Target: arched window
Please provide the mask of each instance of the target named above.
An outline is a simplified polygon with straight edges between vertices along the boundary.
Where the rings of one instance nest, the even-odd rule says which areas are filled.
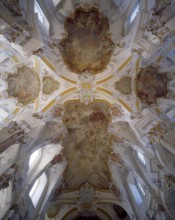
[[[38,0],[35,0],[34,3],[34,12],[37,13],[39,21],[44,28],[44,29],[46,32],[47,34],[49,31],[49,24],[48,20],[45,15],[37,1]]]
[[[47,184],[47,177],[45,173],[44,173],[39,177],[37,178],[39,179],[36,179],[31,189],[30,190],[29,195],[34,206],[36,208],[41,197]]]
[[[138,206],[141,206],[143,202],[143,200],[146,194],[145,189],[142,185],[138,180],[135,180],[135,183],[129,183],[129,185],[130,189],[135,201]]]
[[[29,171],[31,171],[39,162],[42,154],[42,150],[40,147],[39,149],[33,152],[30,157],[29,162]]]
[[[143,166],[144,165],[146,168],[146,162],[145,158],[143,154],[139,152],[137,152],[137,155],[139,159]]]
[[[137,181],[137,186],[141,196],[144,197],[145,195],[145,190],[143,186],[142,186],[140,182]]]
[[[133,22],[137,15],[139,11],[140,7],[140,6],[139,2],[138,2],[133,9],[129,17],[129,24],[131,24]]]

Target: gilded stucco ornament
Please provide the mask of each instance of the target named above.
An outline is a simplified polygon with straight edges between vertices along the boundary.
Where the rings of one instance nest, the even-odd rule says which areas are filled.
[[[78,84],[78,91],[80,102],[85,103],[83,104],[87,105],[92,102],[94,101],[95,95],[95,85],[94,81],[95,79],[95,75],[90,73],[91,72],[86,71],[84,72],[83,73],[79,75],[79,80],[80,82]]]
[[[144,36],[153,42],[153,44],[160,44],[161,42],[165,42],[171,38],[174,37],[175,32],[172,30],[166,22],[166,19],[163,18],[164,15],[166,15],[166,11],[168,7],[171,7],[172,0],[157,0],[154,7],[152,11],[152,15],[151,17],[146,23],[143,27],[144,32]]]
[[[165,183],[167,187],[167,188],[171,189],[171,188],[175,189],[175,177],[171,174],[168,174],[164,175],[164,177]]]
[[[97,206],[95,200],[95,191],[93,187],[87,182],[85,182],[80,188],[79,192],[80,196],[80,199],[78,207],[79,211],[80,214],[81,212],[81,215],[90,216],[95,213],[97,207],[95,206]]]
[[[32,28],[23,17],[23,15],[20,4],[19,0],[9,0],[5,1],[1,1],[3,2],[1,3],[4,7],[5,10],[1,11],[2,17],[2,19],[5,15],[6,19],[8,17],[8,21],[9,27],[5,28],[4,30],[0,30],[0,33],[3,34],[6,39],[10,42],[21,44],[23,43],[24,39],[27,40],[31,39],[31,33]],[[6,10],[10,13],[7,15],[9,16],[3,14],[6,14]]]
[[[147,134],[147,136],[151,144],[153,144],[160,143],[160,140],[164,137],[162,136],[168,132],[168,131],[163,125],[161,122],[158,122],[155,126],[151,128]]]
[[[65,20],[65,29],[67,32],[67,37],[62,39],[60,43],[60,51],[65,63],[68,67],[70,71],[80,74],[86,71],[93,73],[91,74],[96,74],[102,72],[106,67],[111,57],[114,44],[109,36],[109,23],[108,18],[103,15],[97,8],[91,8],[89,9],[77,8],[72,16],[68,16]]]

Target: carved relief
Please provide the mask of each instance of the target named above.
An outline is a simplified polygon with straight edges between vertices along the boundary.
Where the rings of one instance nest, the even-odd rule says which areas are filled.
[[[122,200],[122,194],[120,190],[121,189],[119,189],[114,185],[112,185],[111,188],[112,191],[117,198],[118,200]]]
[[[33,70],[25,66],[24,66],[20,68],[19,68],[17,72],[14,74],[9,74],[7,79],[8,87],[7,91],[10,97],[11,96],[17,98],[19,103],[21,103],[25,105],[30,103],[34,102],[37,97],[38,97],[39,91],[39,79],[37,73]]]
[[[16,42],[17,39],[21,42],[17,42],[19,44],[23,42],[25,37],[26,40],[29,40],[31,37],[30,32],[32,28],[24,19],[22,13],[21,7],[19,1],[20,0],[5,0],[7,1],[2,0],[1,2],[3,5],[9,12],[11,16],[9,19],[9,23],[10,27],[2,31],[2,33],[8,41],[17,43]],[[22,35],[24,36],[20,39],[17,37],[20,37]]]
[[[23,44],[24,39],[24,37],[26,41],[30,39],[31,39],[30,30],[31,32],[31,26],[21,17],[16,17],[14,18],[14,22],[15,23],[11,24],[10,28],[5,29],[3,32],[3,34],[8,41],[10,42],[14,42],[19,44]],[[21,39],[19,38],[22,34],[24,36]],[[18,42],[16,42],[17,40],[18,38]]]
[[[95,191],[93,187],[87,182],[85,182],[81,187],[79,191],[80,197],[79,211],[83,213],[85,213],[85,211],[91,212],[95,211],[96,207],[95,198],[94,200],[95,196]]]
[[[111,137],[108,131],[108,126],[110,121],[109,108],[106,104],[102,103],[92,103],[87,106],[81,103],[77,102],[73,102],[68,104],[65,108],[65,112],[63,117],[63,121],[67,129],[68,135],[64,140],[62,146],[64,147],[63,152],[67,158],[68,165],[64,177],[66,184],[66,189],[71,190],[79,187],[82,183],[87,181],[94,186],[101,189],[108,189],[111,177],[107,161],[107,157],[110,153]]]
[[[124,143],[124,139],[113,134],[110,136],[112,137],[112,141],[116,143]]]
[[[87,71],[95,74],[103,71],[108,63],[112,54],[112,49],[114,45],[112,41],[109,37],[109,23],[108,19],[101,14],[98,9],[94,8],[89,9],[85,10],[85,9],[80,8],[74,11],[74,15],[66,18],[65,23],[65,28],[67,32],[67,38],[64,38],[60,43],[61,50],[60,51],[63,57],[64,61],[67,65],[71,71],[79,74]]]
[[[156,0],[155,6],[153,10],[153,13],[151,13],[155,16],[162,16],[163,13],[171,3],[173,1],[171,0]]]
[[[59,154],[55,156],[50,163],[51,165],[52,166],[58,163],[59,163],[63,162],[64,158],[64,155],[63,154]]]
[[[157,43],[157,44],[166,40],[168,36],[169,38],[170,36],[173,32],[166,26],[165,25],[165,24],[160,21],[160,17],[156,16],[153,16],[146,24],[144,28],[143,28],[145,31],[145,35],[151,39],[152,39],[153,42]],[[153,40],[154,39],[156,40]]]
[[[3,173],[0,177],[0,190],[3,189],[7,188],[9,186],[9,182],[14,179],[14,174],[17,168],[17,166],[18,165],[14,164],[12,165],[11,165],[6,173]]]
[[[63,114],[63,110],[64,110],[62,106],[55,106],[53,109],[51,114],[53,114],[53,117],[61,117]]]
[[[1,1],[2,3],[8,10],[12,15],[12,16],[16,16],[14,17],[18,16],[22,16],[22,14],[20,8],[19,0],[3,0]]]
[[[155,5],[152,12],[152,16],[151,19],[148,20],[145,25],[144,30],[145,37],[150,39],[154,44],[159,44],[160,42],[164,42],[173,37],[174,35],[174,30],[170,29],[166,26],[166,22],[161,21],[166,19],[162,19],[162,16],[167,15],[164,13],[169,13],[165,10],[171,5],[172,1],[173,0],[156,0]]]
[[[164,176],[165,180],[165,182],[166,186],[170,189],[171,188],[175,189],[175,177],[173,175],[169,174]]]
[[[147,134],[147,136],[149,139],[151,144],[159,143],[161,138],[163,138],[163,136],[167,131],[167,129],[161,124],[163,123],[158,123],[153,127],[151,128]]]
[[[149,66],[143,69],[143,67],[139,72],[136,79],[136,91],[138,96],[142,101],[147,103],[148,104],[156,103],[156,98],[163,97],[167,95],[167,88],[168,78],[166,73],[159,73],[158,69],[157,67]]]
[[[0,176],[0,189],[4,189],[8,187],[9,185],[9,181],[13,179],[13,175],[11,174],[4,174]]]
[[[125,164],[121,157],[117,152],[117,154],[113,153],[111,155],[111,159],[112,161],[117,163],[121,166],[123,166],[121,167],[125,166]]]
[[[112,116],[117,117],[121,117],[123,114],[123,112],[120,106],[118,105],[113,105],[112,104],[111,109]]]
[[[57,82],[50,77],[44,77],[43,80],[43,93],[46,94],[50,94],[54,92],[55,90],[59,89],[59,82]]]
[[[132,79],[129,77],[124,77],[117,82],[115,82],[115,89],[120,91],[122,93],[126,95],[128,95],[132,93],[131,86]]]

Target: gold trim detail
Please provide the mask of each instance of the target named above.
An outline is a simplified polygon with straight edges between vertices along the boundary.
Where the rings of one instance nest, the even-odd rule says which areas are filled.
[[[11,113],[15,115],[19,112],[20,108],[17,107],[17,108]]]
[[[111,103],[108,102],[108,101],[101,99],[96,99],[92,102],[100,102],[105,103],[110,107],[111,107]],[[64,107],[71,102],[80,102],[80,100],[76,100],[78,99],[74,100],[69,100],[64,103],[63,106]],[[74,191],[74,190],[73,189],[73,191]]]
[[[140,66],[140,57],[139,57],[136,62],[136,72],[139,70]]]
[[[100,91],[102,91],[112,96],[113,94],[113,93],[103,88],[99,87],[95,88]]]
[[[35,68],[38,72],[39,70],[39,62],[37,58],[35,57],[34,61],[35,59]]]
[[[136,100],[136,107],[139,112],[141,111],[140,106],[140,101],[138,100]]]
[[[37,99],[35,103],[34,111],[38,110],[39,104],[39,99]]]
[[[43,57],[41,58],[44,63],[53,71],[56,72],[56,70],[54,66],[50,63],[46,57]]]
[[[45,112],[51,107],[55,104],[56,100],[55,99],[53,100],[46,106],[42,109],[42,112]]]
[[[122,99],[118,98],[118,102],[119,101],[131,114],[132,110],[129,105],[126,104]]]
[[[62,76],[60,77],[67,81],[71,83],[76,84],[78,82],[74,80],[72,80],[64,76]]]
[[[19,62],[19,60],[17,56],[15,55],[14,55],[11,57],[14,62],[17,63]]]
[[[69,215],[78,210],[77,208],[74,208],[70,210],[63,216],[64,217],[60,220],[66,220]]]
[[[95,82],[98,84],[104,83],[105,82],[109,80],[114,76],[112,75],[109,76],[102,80]]]
[[[71,88],[61,93],[60,95],[63,96],[68,93],[76,90],[76,87],[72,87],[74,88]]]
[[[128,57],[125,61],[118,69],[118,71],[120,71],[131,61],[132,57],[130,57],[132,56]]]
[[[81,83],[82,90],[83,89],[91,89],[92,87],[91,83]]]

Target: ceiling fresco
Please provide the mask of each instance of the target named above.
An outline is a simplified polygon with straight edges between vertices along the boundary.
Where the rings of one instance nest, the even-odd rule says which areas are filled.
[[[159,72],[157,67],[154,67],[150,65],[145,68],[142,68],[139,72],[137,76],[136,83],[136,91],[138,96],[142,101],[147,103],[148,104],[156,103],[156,98],[163,97],[165,97],[167,93],[167,88],[168,78],[166,73],[161,73]]]
[[[46,94],[50,94],[54,92],[55,90],[59,89],[59,82],[57,82],[53,79],[50,77],[44,77],[43,80],[43,93]]]
[[[78,8],[73,15],[65,19],[65,29],[67,33],[67,37],[62,39],[60,43],[61,51],[62,56],[69,69],[73,72],[80,74],[86,71],[93,73],[91,74],[96,74],[103,71],[106,67],[109,62],[110,58],[112,54],[112,48],[114,44],[111,39],[109,33],[109,23],[108,18],[101,14],[97,8],[91,8],[87,10],[80,8]]]
[[[126,77],[121,78],[120,81],[116,82],[115,83],[115,89],[118,90],[125,95],[128,95],[132,93],[131,85],[132,81],[132,80],[131,78],[126,76]]]
[[[111,151],[111,136],[108,132],[108,128],[110,121],[109,107],[106,103],[94,102],[88,105],[85,105],[79,102],[72,102],[67,104],[65,108],[65,112],[63,118],[63,122],[65,125],[68,133],[66,137],[63,142],[63,152],[67,159],[67,168],[64,176],[64,180],[66,184],[66,190],[71,190],[81,187],[79,186],[85,182],[88,182],[97,188],[102,189],[109,189],[109,184],[111,179],[109,167],[108,166],[107,155],[109,155]]]
[[[7,88],[8,95],[14,97],[18,99],[18,102],[23,104],[25,105],[34,102],[37,97],[38,97],[40,85],[39,80],[39,78],[37,74],[34,70],[29,68],[25,66],[18,68],[17,72],[13,74],[9,74],[7,78],[8,90]]]

